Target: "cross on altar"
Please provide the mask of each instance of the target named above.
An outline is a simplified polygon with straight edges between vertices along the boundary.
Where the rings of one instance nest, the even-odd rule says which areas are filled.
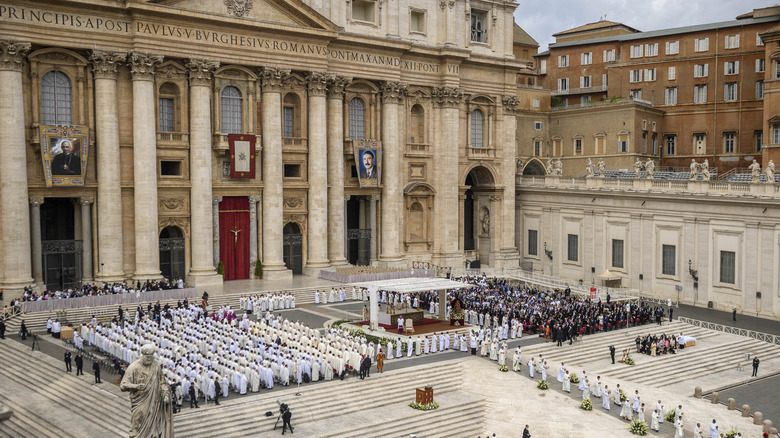
[[[234,248],[237,248],[237,244],[238,234],[239,233],[242,231],[236,227],[235,227],[229,231],[234,234]]]

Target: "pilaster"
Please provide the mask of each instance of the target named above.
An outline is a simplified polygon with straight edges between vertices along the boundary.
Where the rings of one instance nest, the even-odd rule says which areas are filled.
[[[93,250],[92,239],[92,221],[91,206],[94,202],[94,197],[83,197],[79,199],[79,204],[81,208],[81,221],[83,249],[82,252],[82,282],[89,282],[93,280],[93,258],[92,254]]]
[[[502,120],[503,130],[502,170],[503,198],[501,206],[502,216],[501,220],[502,226],[500,240],[501,265],[505,267],[518,267],[520,257],[514,241],[515,235],[515,189],[516,159],[517,155],[516,146],[516,117],[518,98],[512,95],[503,95],[502,100],[503,116]]]
[[[346,265],[345,242],[346,235],[345,224],[345,205],[343,201],[344,193],[344,168],[343,145],[344,141],[343,122],[343,110],[344,89],[351,79],[341,76],[332,76],[328,82],[327,101],[327,160],[328,202],[327,206],[328,212],[328,257],[332,266]]]
[[[381,248],[380,263],[387,265],[401,265],[400,238],[400,213],[403,207],[402,202],[402,179],[401,158],[403,154],[399,134],[398,106],[406,93],[407,85],[400,82],[387,81],[382,84],[382,135],[384,154],[384,175],[390,175],[390,177],[382,178],[382,213]]]
[[[454,215],[450,213],[458,210],[459,178],[459,168],[457,164],[459,160],[458,148],[452,146],[453,134],[456,139],[459,132],[459,107],[462,101],[463,93],[461,89],[450,87],[433,88],[432,95],[439,121],[436,125],[434,137],[433,164],[434,181],[438,191],[434,199],[434,209],[437,223],[441,225],[434,228],[434,263],[443,266],[461,266],[464,257],[459,249],[459,244],[462,240],[459,236],[459,222],[461,215]]]

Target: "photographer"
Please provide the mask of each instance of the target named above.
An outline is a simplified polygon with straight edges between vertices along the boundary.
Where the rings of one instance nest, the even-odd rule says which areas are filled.
[[[280,407],[281,414],[283,422],[283,428],[282,435],[284,435],[288,426],[291,432],[294,433],[293,428],[290,422],[291,418],[291,412],[287,404],[282,403]]]

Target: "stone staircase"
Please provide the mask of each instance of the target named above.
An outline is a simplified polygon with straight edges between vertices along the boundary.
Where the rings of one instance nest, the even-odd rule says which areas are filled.
[[[277,400],[287,403],[295,414],[293,424],[307,435],[306,430],[315,428],[322,431],[311,436],[331,436],[336,437],[367,436],[363,426],[351,429],[348,424],[361,424],[365,421],[346,421],[347,417],[363,418],[366,409],[380,409],[383,413],[393,407],[401,406],[409,418],[420,412],[406,406],[415,397],[415,389],[428,385],[433,386],[437,396],[458,391],[461,387],[461,368],[450,362],[441,364],[418,366],[381,374],[372,372],[371,377],[363,381],[350,376],[345,382],[337,380],[305,386],[300,397],[294,396],[296,389],[292,388],[272,393],[271,397],[224,407],[220,409],[201,409],[194,412],[186,408],[175,417],[175,435],[193,438],[214,436],[214,431],[219,431],[220,438],[239,437],[246,436],[247,430],[271,430],[279,412]],[[383,414],[379,426],[372,426],[369,436],[397,436],[400,429],[406,429],[405,418],[392,419]],[[461,414],[465,408],[459,405],[448,407],[442,411]],[[475,417],[469,417],[471,422],[479,423],[479,412]],[[267,410],[275,414],[270,417],[262,416]]]
[[[14,410],[14,417],[4,424],[0,436],[29,436],[42,437],[87,436],[96,438],[126,436],[129,429],[129,402],[94,385],[88,364],[84,366],[86,373],[84,377],[75,377],[75,364],[73,374],[63,372],[62,367],[55,366],[58,362],[42,353],[27,351],[24,344],[6,340],[4,352],[0,357],[0,369],[4,370],[0,378],[0,395],[2,402]],[[109,387],[109,382],[100,386]]]

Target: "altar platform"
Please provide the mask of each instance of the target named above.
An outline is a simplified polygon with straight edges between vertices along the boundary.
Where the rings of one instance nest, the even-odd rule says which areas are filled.
[[[437,333],[446,332],[461,331],[464,329],[470,329],[474,326],[467,325],[459,326],[454,326],[450,325],[449,321],[441,321],[437,319],[432,319],[426,318],[421,322],[414,322],[414,327],[415,333],[407,333],[399,334],[397,331],[397,325],[389,325],[380,323],[379,326],[385,330],[389,334],[400,336],[412,336],[423,335],[436,332]],[[362,326],[368,326],[370,322],[366,321],[352,323]]]
[[[385,310],[379,310],[378,315],[378,321],[380,325],[387,325],[397,327],[399,317],[403,316],[404,320],[411,319],[416,324],[423,322],[424,318],[424,311],[412,309],[406,310],[400,310],[390,314]]]

